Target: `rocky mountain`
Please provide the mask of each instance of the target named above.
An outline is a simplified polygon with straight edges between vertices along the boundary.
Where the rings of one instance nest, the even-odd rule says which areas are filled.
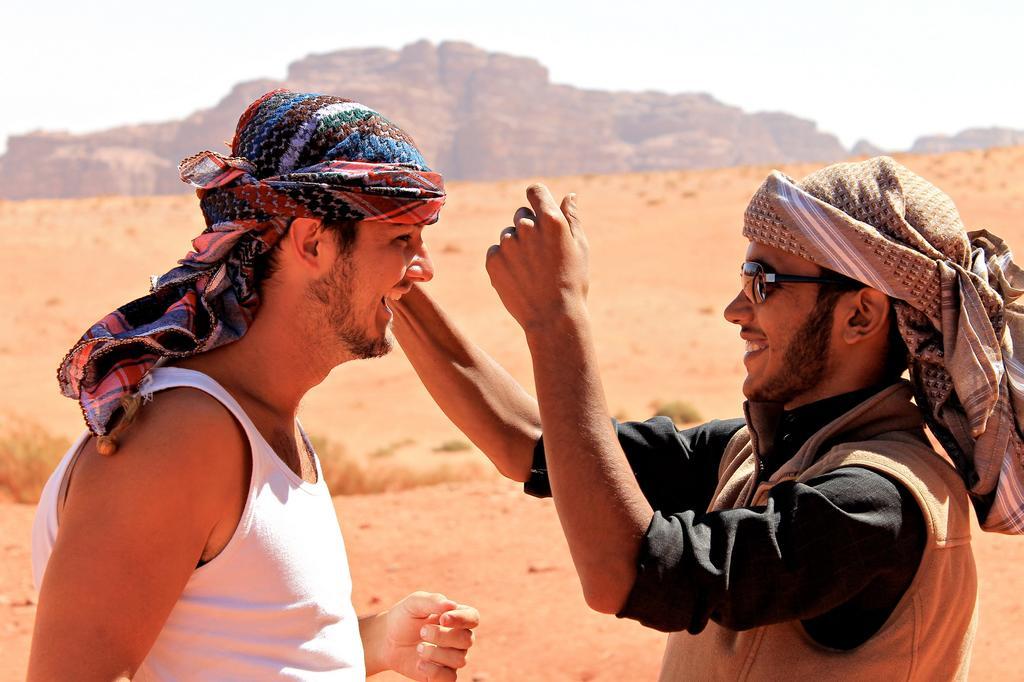
[[[868,140],[864,139],[859,139],[854,145],[851,150],[851,155],[855,157],[870,157],[882,155],[886,153],[883,149],[874,144]]]
[[[938,135],[921,137],[916,140],[909,151],[916,153],[941,153],[955,151],[1024,145],[1024,130],[1016,130],[1004,128],[993,127],[991,128],[974,128],[965,130],[952,136]]]
[[[339,94],[378,109],[411,133],[432,165],[451,179],[494,179],[582,173],[604,173],[841,159],[849,154],[834,136],[817,130],[815,123],[784,113],[746,113],[704,94],[676,94],[587,90],[551,83],[546,68],[533,59],[490,53],[465,43],[447,42],[436,45],[423,41],[398,49],[356,49],[306,57],[290,65],[285,81],[260,80],[239,84],[219,103],[179,121],[122,127],[85,135],[42,132],[10,137],[6,154],[0,158],[0,198],[71,197],[105,194],[158,194],[183,192],[187,189],[177,178],[177,161],[201,149],[223,150],[244,107],[263,92],[276,87]]]

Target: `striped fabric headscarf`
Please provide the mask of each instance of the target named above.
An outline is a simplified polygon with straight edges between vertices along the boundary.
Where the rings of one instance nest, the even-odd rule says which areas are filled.
[[[1007,244],[987,231],[966,232],[955,205],[946,194],[889,157],[879,157],[862,162],[834,164],[796,182],[775,170],[755,193],[745,213],[743,233],[748,239],[787,251],[882,291],[893,299],[899,331],[909,350],[910,378],[927,423],[955,463],[973,499],[983,530],[1013,534],[1024,533],[1024,365],[1019,349],[1024,347],[1024,272],[1014,262]]]
[[[142,380],[161,357],[186,357],[235,341],[245,334],[260,303],[254,280],[254,260],[274,246],[295,217],[318,217],[326,222],[359,221],[421,225],[435,223],[445,198],[442,176],[430,170],[411,138],[394,124],[363,105],[338,97],[276,90],[259,98],[240,116],[229,157],[206,151],[183,160],[178,167],[183,180],[196,186],[207,229],[192,242],[193,250],[173,269],[152,281],[151,293],[112,312],[91,327],[65,357],[57,372],[62,394],[79,400],[89,429],[98,436],[107,435],[123,407],[126,411]]]

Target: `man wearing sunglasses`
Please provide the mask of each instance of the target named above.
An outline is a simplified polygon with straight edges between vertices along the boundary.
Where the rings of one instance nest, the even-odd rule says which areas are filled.
[[[587,314],[588,250],[572,194],[558,205],[542,185],[527,189],[530,208],[521,208],[486,256],[490,279],[503,303],[525,331],[534,366],[537,401],[455,328],[440,308],[417,288],[402,299],[396,314],[396,336],[439,406],[505,474],[538,495],[552,495],[589,606],[671,632],[661,679],[965,679],[976,621],[976,574],[970,546],[969,498],[986,530],[1021,533],[1020,428],[1014,408],[1024,376],[1012,349],[1024,343],[1023,315],[1011,304],[1024,288],[1024,278],[1003,242],[987,232],[967,233],[949,197],[896,162],[885,157],[824,168],[798,183],[776,171],[766,179],[746,209],[743,230],[750,243],[740,271],[740,291],[724,310],[746,343],[743,417],[679,431],[667,418],[620,424],[609,419]],[[944,446],[935,451],[924,433],[926,423]]]

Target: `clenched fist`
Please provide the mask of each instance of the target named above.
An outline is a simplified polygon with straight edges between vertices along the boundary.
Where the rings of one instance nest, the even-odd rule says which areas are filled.
[[[457,603],[437,593],[414,592],[387,611],[371,617],[374,623],[365,628],[361,623],[361,632],[367,657],[367,673],[371,675],[382,669],[389,669],[420,682],[454,682],[457,678],[457,670],[465,666],[468,651],[474,643],[473,629],[479,624],[480,616],[475,608]]]

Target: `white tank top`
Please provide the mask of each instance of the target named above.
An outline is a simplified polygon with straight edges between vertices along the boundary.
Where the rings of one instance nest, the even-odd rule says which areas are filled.
[[[302,481],[275,453],[231,395],[207,375],[192,370],[170,367],[154,369],[141,388],[143,395],[175,387],[192,387],[208,393],[231,411],[247,435],[252,453],[252,474],[246,503],[234,534],[218,556],[195,570],[134,679],[141,680],[365,680],[364,660],[357,619],[351,601],[351,578],[343,541],[332,500],[316,458],[317,484]],[[57,535],[57,504],[64,472],[89,433],[85,434],[72,446],[46,484],[34,521],[32,558],[34,579],[38,590]]]

